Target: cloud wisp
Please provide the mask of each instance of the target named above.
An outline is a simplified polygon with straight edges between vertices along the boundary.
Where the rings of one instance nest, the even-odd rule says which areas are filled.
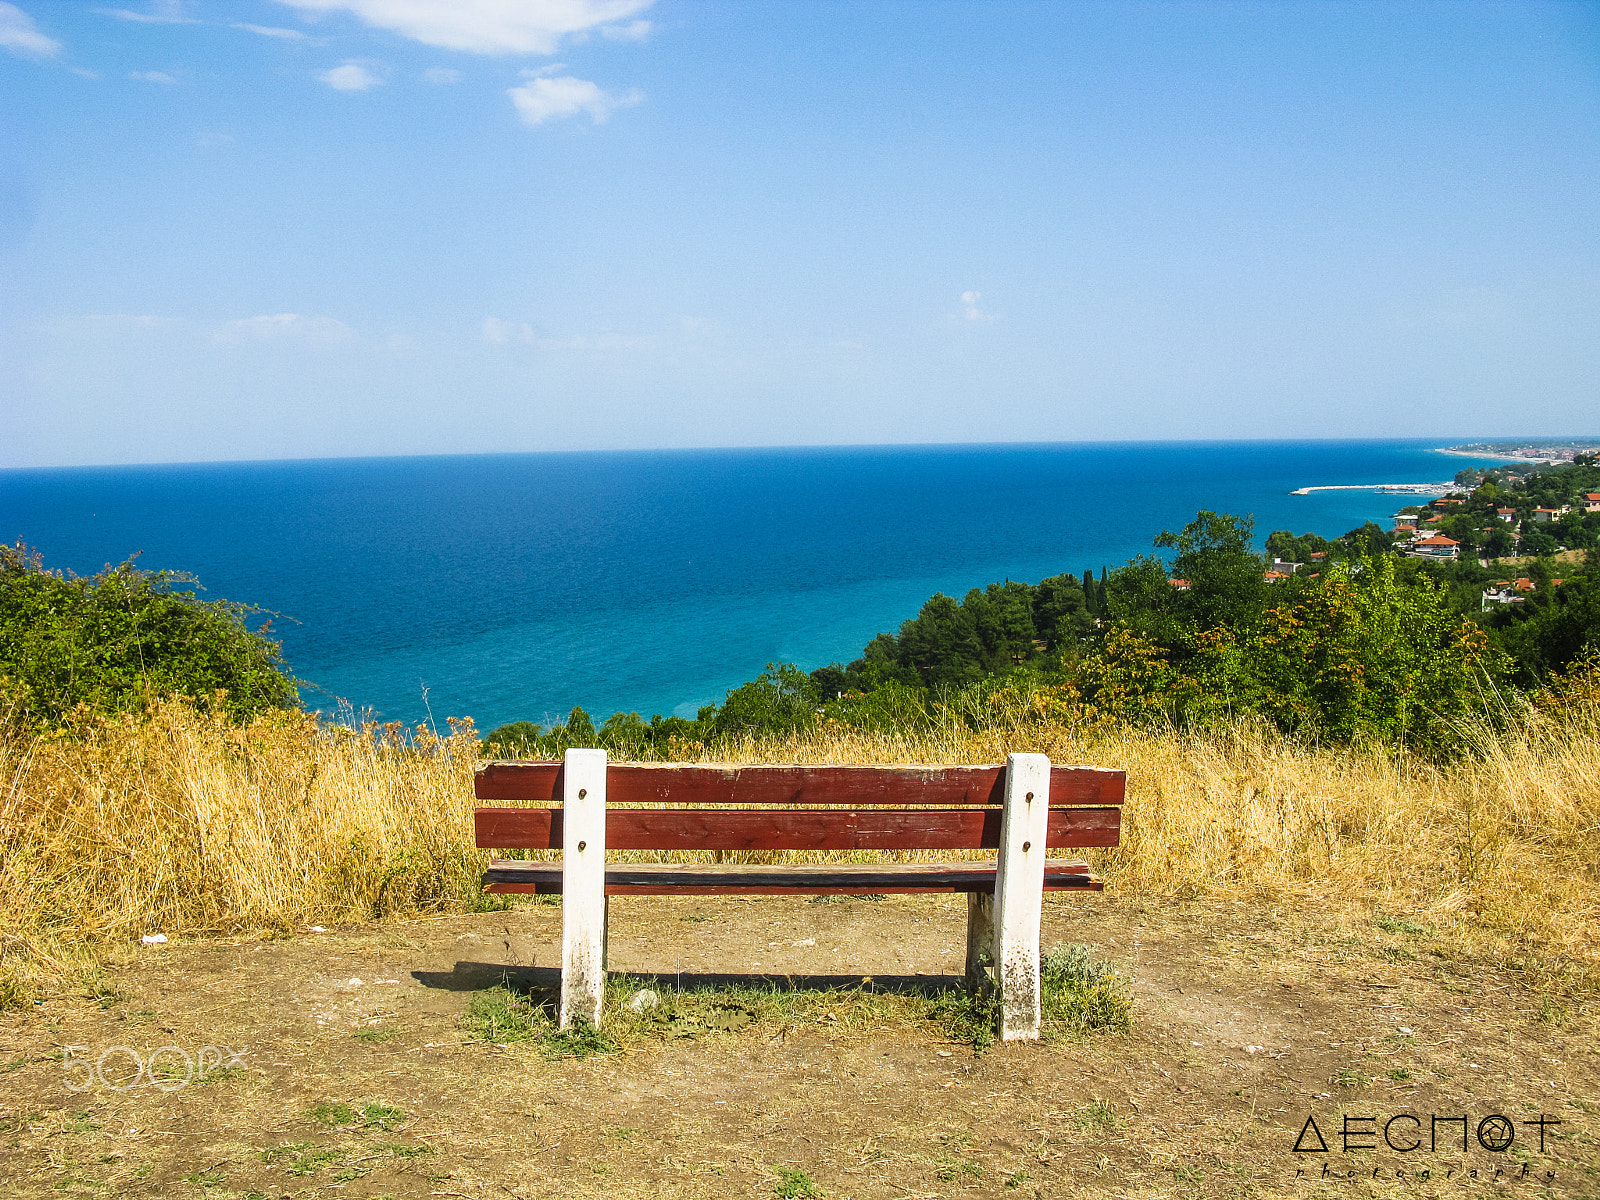
[[[347,62],[339,66],[320,73],[318,78],[335,90],[347,92],[364,92],[382,84],[384,80],[362,64],[354,62]]]
[[[546,352],[571,352],[616,353],[661,350],[667,341],[659,335],[627,335],[608,331],[595,334],[578,334],[561,337],[542,336],[531,324],[510,321],[490,316],[484,318],[481,327],[481,340],[488,345],[524,344]]]
[[[331,316],[308,317],[294,313],[262,315],[226,322],[214,331],[213,340],[225,344],[277,341],[287,339],[301,339],[315,344],[326,345],[349,341],[354,337],[354,330]]]
[[[189,17],[184,13],[182,0],[155,0],[149,12],[143,12],[127,9],[100,9],[94,10],[104,15],[111,16],[121,20],[146,24],[202,24],[199,20]]]
[[[593,82],[569,76],[548,76],[535,72],[524,72],[526,83],[507,90],[522,121],[531,126],[587,114],[594,124],[604,124],[617,109],[638,105],[643,99],[643,93],[635,89],[619,93],[607,92]]]
[[[42,33],[29,15],[12,3],[0,2],[0,46],[14,54],[27,57],[53,57],[60,53],[61,47],[60,43]]]
[[[306,40],[307,35],[301,31],[294,29],[259,25],[248,23],[234,23],[229,27],[253,33],[261,36],[283,40]]]
[[[994,320],[993,315],[979,308],[981,294],[973,289],[962,293],[960,297],[962,308],[962,319],[969,322],[985,322]]]
[[[278,0],[308,15],[317,16],[341,12],[352,14],[367,24],[431,46],[486,55],[555,54],[563,39],[614,26],[650,6],[653,0]]]

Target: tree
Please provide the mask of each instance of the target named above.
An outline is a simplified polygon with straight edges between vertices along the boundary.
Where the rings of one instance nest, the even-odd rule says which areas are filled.
[[[1085,592],[1074,575],[1064,574],[1043,579],[1034,590],[1033,623],[1038,635],[1054,649],[1094,628]]]
[[[280,643],[269,638],[270,621],[252,630],[246,620],[263,609],[223,599],[202,600],[194,577],[178,572],[140,570],[130,560],[85,579],[45,569],[39,554],[20,543],[0,547],[0,694],[19,706],[25,720],[57,723],[80,704],[105,712],[141,711],[150,698],[178,694],[221,709],[240,721],[267,710],[300,706],[296,683],[283,666]]]
[[[1390,535],[1374,522],[1368,521],[1364,525],[1345,534],[1339,541],[1349,556],[1357,558],[1374,558],[1390,552],[1393,547],[1393,541]]]
[[[748,734],[784,734],[808,727],[815,722],[819,699],[809,675],[794,665],[769,663],[765,672],[757,678],[729,692],[724,703],[713,719],[714,732],[723,736],[738,736]]]
[[[1482,546],[1485,556],[1492,558],[1512,557],[1516,550],[1515,538],[1502,522],[1497,521],[1496,526],[1491,528],[1483,537]]]
[[[1600,648],[1600,581],[1593,574],[1569,579],[1560,586],[1541,585],[1527,604],[1506,606],[1492,618],[1491,626],[1499,643],[1517,660],[1516,682],[1529,688],[1543,683],[1551,673],[1563,669],[1588,650]]]
[[[1340,741],[1364,734],[1436,748],[1451,741],[1451,722],[1465,716],[1481,698],[1483,685],[1504,676],[1509,664],[1478,627],[1451,609],[1446,589],[1422,577],[1410,585],[1397,580],[1392,556],[1370,561],[1359,578],[1341,563],[1331,567],[1316,587],[1303,591],[1293,604],[1271,610],[1248,654],[1261,708],[1285,729],[1305,729]]]
[[[1154,546],[1177,550],[1172,569],[1175,577],[1189,581],[1188,591],[1178,593],[1180,609],[1203,630],[1224,625],[1240,626],[1251,623],[1259,613],[1265,592],[1263,559],[1253,552],[1253,517],[1202,511],[1178,533],[1165,531],[1154,539]]]

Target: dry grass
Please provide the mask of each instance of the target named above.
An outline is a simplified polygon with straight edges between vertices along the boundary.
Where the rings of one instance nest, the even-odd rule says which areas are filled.
[[[872,734],[832,725],[796,738],[712,749],[704,757],[747,762],[985,762],[1017,750],[1128,770],[1129,794],[1122,847],[1090,855],[1114,890],[1157,896],[1209,894],[1370,914],[1375,909],[1434,930],[1438,952],[1537,968],[1559,987],[1588,987],[1600,979],[1600,927],[1595,900],[1600,864],[1600,675],[1592,672],[1557,699],[1521,713],[1508,730],[1479,736],[1477,752],[1440,765],[1378,748],[1308,748],[1251,725],[1216,734],[1078,728],[1049,719],[1027,703],[998,705],[985,729],[959,723],[912,734]],[[104,721],[57,738],[0,740],[0,999],[15,1004],[30,990],[90,968],[92,957],[156,930],[175,936],[261,933],[475,905],[483,854],[473,847],[471,775],[476,734],[464,723],[443,739],[389,728],[360,735],[287,714],[237,728],[173,701],[143,720]]]

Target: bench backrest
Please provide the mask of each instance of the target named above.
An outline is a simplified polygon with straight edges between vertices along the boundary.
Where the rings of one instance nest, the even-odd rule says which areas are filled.
[[[1000,845],[1006,766],[836,766],[610,763],[605,768],[605,845],[616,850],[811,850],[995,849]],[[484,848],[561,849],[564,844],[564,820],[561,805],[564,767],[562,761],[499,761],[483,764],[475,775],[475,795],[482,800],[522,801],[539,807],[476,809],[477,845]],[[1080,848],[1118,845],[1125,772],[1094,767],[1050,766],[1047,846]]]

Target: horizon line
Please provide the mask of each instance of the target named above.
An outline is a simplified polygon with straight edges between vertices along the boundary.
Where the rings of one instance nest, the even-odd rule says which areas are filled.
[[[121,468],[204,467],[253,465],[368,462],[470,458],[501,458],[566,455],[626,455],[898,450],[1021,449],[1055,447],[1276,445],[1318,443],[1426,443],[1451,439],[1426,437],[1267,437],[1263,438],[1148,438],[1065,440],[909,442],[817,443],[656,447],[604,447],[385,454],[206,459],[0,466],[0,475],[44,471],[99,470]],[[1457,438],[1454,445],[1425,447],[1447,451],[1463,444],[1494,444],[1512,442],[1593,442],[1600,447],[1600,436],[1567,434],[1532,434]]]

